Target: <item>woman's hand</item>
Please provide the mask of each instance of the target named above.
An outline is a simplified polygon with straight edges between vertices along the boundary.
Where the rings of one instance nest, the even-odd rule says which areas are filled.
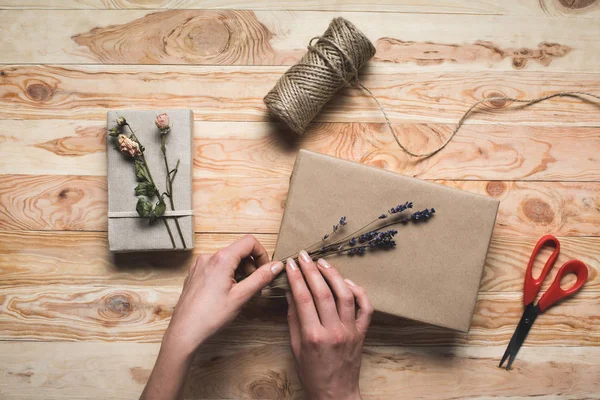
[[[299,255],[300,269],[292,259],[288,259],[286,269],[292,293],[288,293],[288,317],[292,349],[298,372],[308,398],[313,399],[360,399],[359,376],[361,364],[363,342],[370,322],[373,309],[364,289],[348,280],[344,281],[339,272],[322,259],[315,264],[304,250]],[[359,308],[357,313],[355,307],[355,299]]]
[[[269,261],[267,252],[254,236],[248,235],[214,254],[200,255],[195,264],[191,267],[185,280],[182,292],[164,337],[158,358],[141,398],[145,400],[153,399],[170,400],[180,398],[185,381],[196,349],[208,338],[236,317],[245,303],[269,283],[283,270],[283,263]],[[235,277],[240,268],[246,278],[237,284]]]
[[[243,305],[268,284],[283,270],[283,264],[279,262],[270,262],[267,252],[254,236],[248,235],[216,253],[200,255],[186,277],[181,295],[164,338],[164,342],[175,343],[184,352],[193,353],[202,342],[233,320],[239,313]],[[248,277],[236,284],[235,275],[239,266]]]

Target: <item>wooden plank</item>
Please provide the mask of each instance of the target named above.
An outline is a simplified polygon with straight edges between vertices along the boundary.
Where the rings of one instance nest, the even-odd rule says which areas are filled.
[[[73,341],[108,341],[159,342],[166,328],[181,290],[180,286],[144,287],[127,285],[103,286],[42,285],[32,286],[4,287],[0,299],[0,340]],[[383,314],[376,314],[366,342],[373,345],[457,345],[482,346],[507,344],[523,311],[521,291],[500,293],[480,293],[469,334],[464,334]],[[528,345],[600,346],[600,321],[596,318],[600,300],[600,292],[581,292],[556,307],[548,309],[538,320],[527,338]],[[285,299],[256,298],[246,306],[235,323],[222,331],[214,340],[220,343],[284,343],[288,341]]]
[[[600,10],[598,3],[593,0],[554,0],[524,1],[518,0],[465,2],[460,0],[439,0],[424,2],[417,0],[409,0],[397,1],[393,0],[340,2],[335,0],[264,0],[244,1],[220,0],[146,0],[142,1],[122,0],[99,1],[95,0],[1,0],[0,9],[96,9],[236,9],[259,10],[297,10],[382,12],[460,14],[492,15],[557,16],[577,16],[598,17]]]
[[[159,12],[137,11],[54,11],[20,10],[0,12],[0,24],[13,39],[0,44],[4,64],[19,63],[74,64],[83,63],[126,64],[271,65],[291,65],[297,62],[306,51],[306,47],[312,37],[324,32],[333,17],[342,16],[356,24],[378,48],[373,63],[396,63],[400,69],[408,71],[513,69],[592,72],[598,72],[600,27],[593,19],[553,19],[551,24],[548,18],[425,14],[417,18],[409,14],[375,13],[306,12],[218,10],[172,10]],[[578,35],[571,34],[573,25],[578,26]],[[511,26],[510,32],[506,32],[505,26]],[[45,39],[40,40],[40,31]]]
[[[512,235],[521,236],[535,236],[547,233],[563,236],[598,236],[600,232],[598,228],[599,215],[597,211],[600,198],[600,186],[596,183],[522,182],[483,181],[434,181],[438,183],[495,198],[501,201],[494,232],[498,236]],[[278,232],[289,181],[276,178],[246,178],[208,179],[194,180],[195,190],[196,230],[214,232]],[[253,194],[260,193],[260,197]]]
[[[182,285],[188,267],[198,253],[213,253],[240,238],[243,234],[196,234],[194,254],[151,253],[113,254],[108,252],[106,232],[48,232],[6,231],[0,233],[0,287],[11,287],[45,285],[135,285],[153,287]],[[524,270],[538,237],[493,237],[480,286],[480,292],[517,292],[522,290]],[[600,238],[578,237],[565,237],[561,239],[561,253],[557,262],[557,267],[569,259],[580,259],[588,266],[589,278],[582,290],[586,292],[600,291],[600,260],[597,256],[600,252]],[[257,238],[271,255],[275,247],[276,234],[257,234]],[[558,268],[554,268],[546,282],[547,286],[552,281]],[[540,260],[548,254],[541,254]],[[70,250],[77,247],[76,253]]]
[[[585,347],[523,347],[510,374],[496,366],[496,361],[504,351],[504,347],[459,347],[437,348],[405,347],[369,347],[364,348],[360,384],[363,398],[483,399],[488,398],[512,398],[529,395],[544,399],[596,398],[600,387],[598,380],[600,349]],[[0,370],[0,394],[12,399],[38,399],[42,392],[45,399],[63,399],[67,397],[80,397],[90,399],[131,399],[139,396],[148,378],[159,350],[159,344],[103,343],[21,343],[0,343],[0,356],[3,360]],[[296,373],[288,345],[268,345],[260,346],[244,345],[227,347],[206,345],[197,353],[186,388],[185,398],[243,398],[302,399],[304,394]]]
[[[496,198],[501,201],[494,232],[496,236],[534,236],[550,233],[560,236],[600,236],[600,215],[597,211],[600,200],[600,182],[515,182],[491,181],[433,181],[444,185]],[[29,175],[0,175],[0,230],[78,230],[105,231],[107,222],[107,187],[105,178],[89,176]],[[221,179],[194,179],[194,190],[195,232],[274,233],[278,232],[289,183],[287,178],[267,178],[233,177]]]
[[[0,68],[0,119],[86,119],[105,120],[107,109],[132,108],[192,108],[197,120],[228,121],[271,121],[262,99],[288,67],[190,66],[109,66],[105,65],[59,66],[9,65]],[[471,72],[410,73],[394,72],[393,68],[372,66],[361,75],[362,81],[379,99],[393,122],[406,121],[456,123],[470,105],[483,98],[506,95],[521,98],[532,98],[559,91],[577,91],[600,92],[600,74],[533,73],[494,71],[483,72],[475,75]],[[528,107],[511,107],[508,103],[499,101],[485,106],[470,119],[469,123],[486,122],[517,124],[592,126],[600,124],[599,104],[568,98],[556,98]],[[319,115],[317,120],[327,122],[384,122],[384,117],[373,99],[362,90],[349,88],[338,93]]]
[[[290,175],[298,148],[303,148],[425,179],[545,180],[556,181],[600,181],[600,140],[599,129],[593,127],[478,125],[466,125],[442,153],[425,160],[409,157],[397,146],[387,125],[356,123],[319,123],[314,125],[309,133],[290,143],[272,124],[264,122],[218,122],[196,121],[194,125],[195,136],[193,173],[196,178],[213,178],[239,176],[286,177]],[[36,120],[0,120],[0,139],[6,144],[0,147],[0,173],[11,174],[106,175],[105,132],[106,126],[104,121]],[[451,132],[455,125],[403,123],[394,125],[401,141],[414,150],[425,151],[435,149]]]

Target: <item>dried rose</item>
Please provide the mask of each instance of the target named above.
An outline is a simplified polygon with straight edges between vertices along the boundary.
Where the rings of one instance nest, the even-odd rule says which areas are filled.
[[[117,125],[122,127],[123,126],[127,125],[127,122],[125,118],[121,116],[119,117],[118,117],[116,121]]]
[[[162,113],[156,117],[155,122],[156,126],[162,131],[167,131],[170,127],[170,120],[167,114],[166,113]]]
[[[120,150],[123,154],[127,154],[133,157],[140,156],[142,153],[138,144],[126,136],[122,134],[118,136],[118,141]]]

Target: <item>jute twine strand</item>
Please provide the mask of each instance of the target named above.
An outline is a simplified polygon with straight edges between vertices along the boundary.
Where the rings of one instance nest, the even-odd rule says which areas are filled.
[[[311,39],[306,55],[286,72],[263,100],[271,112],[288,124],[293,131],[301,134],[322,108],[338,90],[344,87],[359,87],[367,92],[374,100],[382,113],[391,132],[398,146],[407,154],[414,157],[425,158],[432,156],[442,150],[449,144],[460,129],[469,115],[481,104],[496,101],[509,101],[523,104],[527,106],[557,97],[572,97],[579,98],[587,96],[600,100],[600,95],[579,91],[562,91],[531,99],[519,99],[505,96],[484,98],[476,102],[463,114],[452,132],[442,145],[431,151],[423,153],[415,153],[401,143],[384,109],[375,95],[358,80],[358,71],[375,53],[375,46],[355,26],[339,16],[333,20],[323,36]]]

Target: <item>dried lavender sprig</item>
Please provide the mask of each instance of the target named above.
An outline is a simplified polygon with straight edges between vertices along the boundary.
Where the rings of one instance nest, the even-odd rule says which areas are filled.
[[[371,231],[372,235],[369,235],[369,239],[362,242],[360,247],[351,247],[355,246],[349,242],[340,245],[335,248],[323,249],[309,253],[312,258],[324,257],[329,255],[347,251],[351,254],[350,250],[364,248],[388,248],[395,247],[396,244],[393,238],[399,231],[393,229],[386,231]],[[350,248],[345,248],[346,245],[350,245]]]
[[[347,220],[346,216],[342,216],[344,217],[341,217],[338,224],[334,225],[332,231],[329,233],[324,235],[321,240],[318,241],[310,245],[306,248],[306,251],[318,245],[319,245],[329,238],[332,235],[337,232],[341,226],[345,226],[347,224]],[[285,261],[285,260],[293,255],[294,254],[292,254],[283,258],[281,261]]]
[[[349,238],[352,238],[359,233],[380,220],[402,212],[413,207],[413,202],[405,202],[407,203],[397,205],[396,207],[392,207],[387,213],[382,214],[377,218],[357,230],[334,243],[325,246],[318,250],[309,251],[309,255],[314,258],[313,256],[317,256],[333,254],[338,250],[338,246],[348,244],[344,241]],[[426,209],[416,212],[407,217],[400,220],[395,219],[377,228],[380,229],[401,223],[406,223],[412,220],[416,221],[418,220],[423,221],[431,217],[435,213],[435,209]],[[322,240],[308,247],[307,250],[323,242]],[[279,260],[285,263],[287,259],[293,255],[290,255]],[[370,231],[366,233],[374,232],[375,231]]]

